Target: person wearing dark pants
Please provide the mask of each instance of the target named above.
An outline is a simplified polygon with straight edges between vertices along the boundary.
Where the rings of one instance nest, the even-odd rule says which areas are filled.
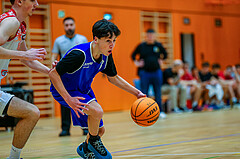
[[[71,120],[71,111],[68,107],[67,109],[66,107],[61,105],[61,120],[62,126],[61,124],[62,132],[58,135],[61,136],[70,136],[70,132]],[[88,131],[88,129],[86,128],[82,128],[83,132],[83,135],[87,135]]]
[[[140,70],[139,75],[141,79],[141,89],[143,93],[148,95],[148,93],[149,85],[152,84],[153,86],[154,93],[155,95],[155,99],[158,104],[160,108],[160,110],[162,110],[161,107],[162,109],[161,104],[162,106],[161,99],[161,88],[163,76],[162,77],[162,72],[159,68],[159,70],[153,72],[149,72],[142,70]]]
[[[70,134],[71,117],[70,112],[71,112],[70,109],[65,107],[61,105],[61,120],[62,126],[61,124],[62,132],[58,135],[61,136],[69,136]]]
[[[155,32],[153,29],[148,29],[146,35],[146,42],[143,42],[137,46],[137,47],[132,54],[132,59],[137,67],[138,67],[138,74],[140,78],[141,90],[143,93],[148,95],[149,86],[152,85],[153,87],[155,99],[158,104],[161,111],[160,116],[162,118],[166,118],[166,114],[163,112],[161,100],[161,86],[163,82],[163,77],[161,67],[160,68],[162,60],[167,59],[167,53],[162,44],[156,41],[156,37]],[[139,59],[136,59],[137,55],[140,55]]]
[[[87,43],[88,41],[86,37],[82,35],[78,34],[75,34],[75,20],[71,17],[66,17],[63,21],[64,28],[65,32],[65,35],[60,36],[55,40],[54,45],[52,51],[52,62],[54,62],[59,56],[60,58],[61,59],[70,48],[78,44]],[[70,136],[71,117],[70,110],[70,109],[65,107],[61,105],[61,112],[62,130],[60,134],[59,135],[60,137],[65,136]],[[88,129],[83,129],[83,134],[86,135],[87,135],[88,131]]]

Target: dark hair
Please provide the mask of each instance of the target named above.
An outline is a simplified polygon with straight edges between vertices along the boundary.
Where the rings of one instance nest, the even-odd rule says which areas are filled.
[[[149,29],[148,28],[147,33],[155,33],[155,30],[153,29]]]
[[[202,65],[202,67],[209,67],[211,65],[207,62],[203,62]]]
[[[199,69],[195,66],[192,66],[191,71],[195,70],[193,69]]]
[[[10,0],[10,3],[13,5],[15,1],[16,0]]]
[[[117,37],[118,36],[122,33],[121,32],[115,24],[111,22],[106,20],[107,19],[103,19],[98,21],[93,25],[92,29],[93,39],[96,35],[97,38],[107,37],[112,38],[113,34]]]
[[[240,68],[240,64],[236,64],[235,66],[236,68]]]
[[[220,64],[216,63],[212,65],[212,69],[220,69],[221,68]]]
[[[232,66],[231,65],[227,65],[226,68],[227,69],[232,69]]]
[[[189,63],[187,61],[183,61],[183,67],[186,66],[190,67],[189,66]]]
[[[67,17],[63,19],[63,23],[67,20],[73,20],[75,22],[74,18],[71,17]]]

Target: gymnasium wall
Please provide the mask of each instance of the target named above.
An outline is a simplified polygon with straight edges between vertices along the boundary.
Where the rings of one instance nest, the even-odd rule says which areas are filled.
[[[224,67],[228,64],[234,64],[240,61],[240,49],[239,45],[240,41],[240,5],[236,5],[216,6],[204,3],[205,0],[148,0],[120,0],[116,1],[110,0],[53,0],[38,0],[40,4],[43,3],[48,3],[51,8],[52,45],[56,38],[64,33],[62,22],[62,19],[58,19],[57,12],[60,10],[64,10],[67,16],[71,16],[76,19],[77,33],[85,35],[89,41],[92,40],[91,31],[91,27],[97,20],[102,19],[104,13],[112,13],[113,17],[113,22],[116,23],[122,32],[122,35],[117,39],[117,43],[113,53],[114,60],[118,70],[118,74],[132,84],[133,79],[136,78],[136,68],[130,59],[130,55],[138,43],[140,43],[140,11],[155,11],[172,13],[173,40],[174,50],[174,58],[181,58],[181,52],[180,33],[193,33],[195,36],[195,44],[196,64],[200,67],[202,60],[207,60],[211,63],[218,62]],[[105,111],[113,111],[129,109],[131,105],[136,98],[110,84],[102,74],[99,74],[95,79],[93,83],[93,88],[99,102]],[[216,18],[222,18],[222,27],[220,28],[215,27],[214,20]],[[183,25],[183,17],[189,17],[191,22],[190,25]],[[56,106],[56,115],[59,116],[59,106]]]
[[[240,25],[240,17],[234,16],[221,16],[209,15],[191,14],[177,13],[173,13],[173,24],[174,46],[174,52],[175,58],[181,58],[181,46],[180,33],[190,33],[194,34],[195,44],[195,56],[196,64],[200,69],[202,61],[208,61],[212,64],[217,62],[221,64],[223,69],[230,64],[232,65],[240,62],[240,33],[239,29]],[[215,18],[222,18],[222,27],[215,27]],[[191,24],[189,25],[184,25],[182,21],[184,16],[190,18]]]
[[[192,0],[172,0],[168,1],[160,0],[130,0],[120,0],[116,1],[104,0],[94,0],[90,1],[84,0],[70,0],[66,2],[62,0],[58,0],[51,3],[52,23],[52,34],[53,40],[60,35],[64,34],[62,24],[62,20],[57,18],[57,11],[62,9],[66,12],[66,16],[73,16],[76,20],[77,32],[86,36],[90,40],[92,39],[91,34],[91,26],[97,19],[101,19],[105,12],[109,12],[113,14],[113,22],[117,24],[122,31],[122,35],[118,38],[116,47],[114,50],[113,54],[119,75],[120,75],[132,84],[132,80],[136,77],[136,69],[130,59],[130,54],[139,42],[140,36],[140,10],[171,12],[172,14],[173,38],[174,44],[174,58],[181,58],[181,54],[180,33],[193,33],[195,36],[195,46],[196,62],[197,66],[201,65],[202,61],[206,60],[210,62],[210,63],[217,62],[221,63],[224,67],[228,64],[232,64],[240,61],[239,44],[239,36],[240,32],[238,28],[240,24],[240,7],[232,5],[226,6],[221,6],[205,5],[203,0],[197,0],[193,2]],[[98,101],[103,107],[105,111],[113,111],[127,109],[131,106],[131,104],[136,98],[108,83],[106,78],[100,73],[95,79],[93,85]],[[214,18],[222,18],[223,26],[220,28],[215,27]],[[183,17],[190,17],[191,25],[183,25]],[[226,59],[226,54],[232,58]]]

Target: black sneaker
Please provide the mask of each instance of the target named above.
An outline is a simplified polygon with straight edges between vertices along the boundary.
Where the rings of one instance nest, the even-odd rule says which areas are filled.
[[[77,153],[84,159],[95,159],[95,156],[93,152],[89,150],[87,150],[87,143],[85,142],[81,143],[77,148]]]
[[[105,147],[102,142],[99,136],[94,137],[96,136],[92,137],[90,137],[89,140],[88,145],[88,149],[92,151],[94,154],[96,159],[112,159],[112,157],[110,153]]]
[[[195,106],[194,108],[193,106],[193,111],[202,111],[202,108],[197,106]]]
[[[59,134],[59,137],[68,136],[70,136],[70,132],[65,130],[61,130],[63,131]]]

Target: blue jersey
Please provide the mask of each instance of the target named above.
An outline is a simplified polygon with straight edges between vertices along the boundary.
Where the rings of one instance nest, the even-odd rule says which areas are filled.
[[[69,50],[63,58],[63,59],[67,57],[70,52],[77,50],[84,54],[84,58],[83,62],[79,68],[73,72],[65,73],[64,74],[60,76],[65,88],[69,93],[71,96],[71,92],[75,92],[75,91],[79,92],[83,94],[88,94],[91,90],[91,84],[94,78],[98,72],[102,71],[106,68],[108,60],[108,56],[102,55],[101,53],[101,61],[97,62],[95,60],[92,55],[91,48],[91,41],[90,43],[80,44],[75,46]],[[53,85],[51,85],[51,87],[50,91],[52,92],[53,96],[60,96],[56,89],[55,89]]]
[[[91,88],[91,84],[94,78],[98,72],[104,73],[108,76],[116,76],[117,74],[116,68],[111,53],[108,57],[101,54],[99,59],[97,61],[92,57],[91,47],[92,43],[86,43],[84,44],[80,44],[75,46],[69,50],[66,54],[59,62],[56,67],[56,70],[60,76],[65,88],[72,97],[84,97],[85,99],[79,101],[85,103],[89,103],[92,101],[96,100],[93,90]],[[55,100],[56,100],[62,105],[71,109],[73,125],[77,125],[87,129],[88,125],[88,115],[78,114],[82,117],[78,118],[74,111],[70,108],[66,102],[57,91],[52,84],[50,90]],[[103,122],[101,119],[99,127],[103,127]]]

